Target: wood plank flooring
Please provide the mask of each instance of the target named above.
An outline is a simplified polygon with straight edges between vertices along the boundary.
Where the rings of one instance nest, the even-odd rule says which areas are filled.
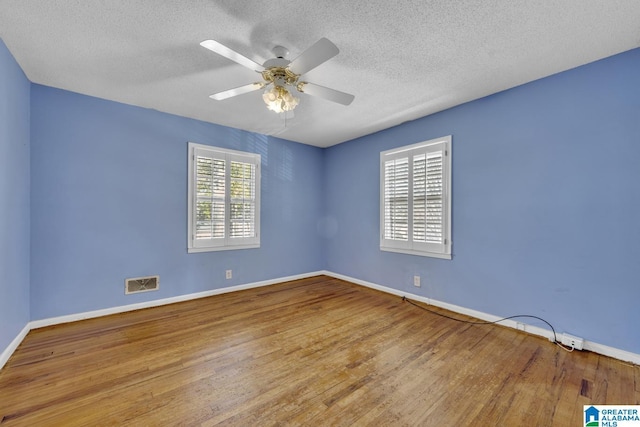
[[[323,276],[31,331],[0,373],[0,426],[47,426],[130,425],[143,426],[196,425],[267,426],[271,425],[332,426],[368,425],[379,426],[421,426],[518,425],[571,426],[583,425],[583,404],[640,404],[640,368],[590,352],[567,353],[546,340],[500,326],[475,326],[441,318],[392,296],[332,278]]]

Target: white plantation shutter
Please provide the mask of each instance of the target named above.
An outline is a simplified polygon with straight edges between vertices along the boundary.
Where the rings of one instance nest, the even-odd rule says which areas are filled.
[[[413,199],[413,220],[414,224],[413,237],[414,242],[425,242],[441,244],[444,240],[443,229],[443,213],[444,209],[443,202],[443,151],[428,154],[424,153],[414,156]]]
[[[388,160],[384,164],[385,181],[384,192],[384,222],[383,226],[385,238],[397,240],[408,240],[408,230],[409,188],[409,176],[408,157]]]
[[[385,250],[446,258],[450,258],[451,251],[450,226],[450,170],[451,158],[450,154],[451,136],[441,138],[381,153],[381,233],[380,248]]]
[[[259,247],[259,223],[260,155],[189,143],[189,156],[189,243],[188,248],[191,252]]]
[[[225,223],[225,161],[222,159],[217,159],[201,155],[196,155],[196,211],[195,209],[196,223],[195,238],[200,241],[208,239],[224,239]]]
[[[249,238],[255,236],[255,204],[256,196],[255,177],[256,167],[254,164],[236,161],[231,161],[230,167],[230,238],[234,239],[241,238]]]
[[[413,157],[413,241],[418,242],[425,242],[427,239],[427,159],[425,152],[414,156]]]

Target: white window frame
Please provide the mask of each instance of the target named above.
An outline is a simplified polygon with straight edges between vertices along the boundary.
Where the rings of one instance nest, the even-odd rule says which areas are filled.
[[[189,142],[188,147],[188,253],[260,248],[260,184],[261,156],[257,154],[216,147]],[[224,160],[227,166],[233,161],[251,164],[255,166],[254,229],[254,237],[230,237],[230,230],[231,226],[230,215],[231,198],[230,193],[230,167],[225,166],[225,211],[224,238],[196,239],[196,204],[197,200],[195,186],[197,181],[196,174],[196,157],[199,155],[213,159]]]
[[[450,135],[386,151],[380,153],[380,250],[401,253],[445,259],[452,259],[451,250],[452,246],[451,235],[451,145],[452,139]],[[442,238],[440,243],[434,243],[413,241],[413,158],[420,155],[426,155],[439,151],[443,152],[442,171]],[[407,239],[395,239],[385,235],[385,184],[385,162],[406,158],[409,162],[408,193],[408,205],[407,210],[408,224]]]

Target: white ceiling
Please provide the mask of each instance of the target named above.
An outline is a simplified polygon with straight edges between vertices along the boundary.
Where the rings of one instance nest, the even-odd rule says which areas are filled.
[[[346,1],[328,0],[268,1],[208,0],[0,0],[0,36],[32,82],[264,134],[321,147],[327,147],[602,58],[640,46],[640,0],[406,0],[402,1],[376,0]],[[207,95],[260,80],[256,73],[199,46],[200,41],[213,38],[261,64],[273,56],[270,51],[276,44],[289,48],[291,60],[322,37],[327,37],[339,47],[340,54],[305,75],[305,80],[354,94],[356,100],[348,107],[302,94],[294,118],[286,119],[266,109],[259,91],[222,101],[213,101]]]

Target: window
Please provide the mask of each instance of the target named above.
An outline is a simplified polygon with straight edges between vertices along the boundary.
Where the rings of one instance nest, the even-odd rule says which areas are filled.
[[[197,144],[189,142],[188,217],[188,252],[195,252],[255,248],[260,247],[260,155]]]
[[[380,188],[380,250],[451,259],[451,135],[429,141],[382,152],[380,158],[381,183]]]

